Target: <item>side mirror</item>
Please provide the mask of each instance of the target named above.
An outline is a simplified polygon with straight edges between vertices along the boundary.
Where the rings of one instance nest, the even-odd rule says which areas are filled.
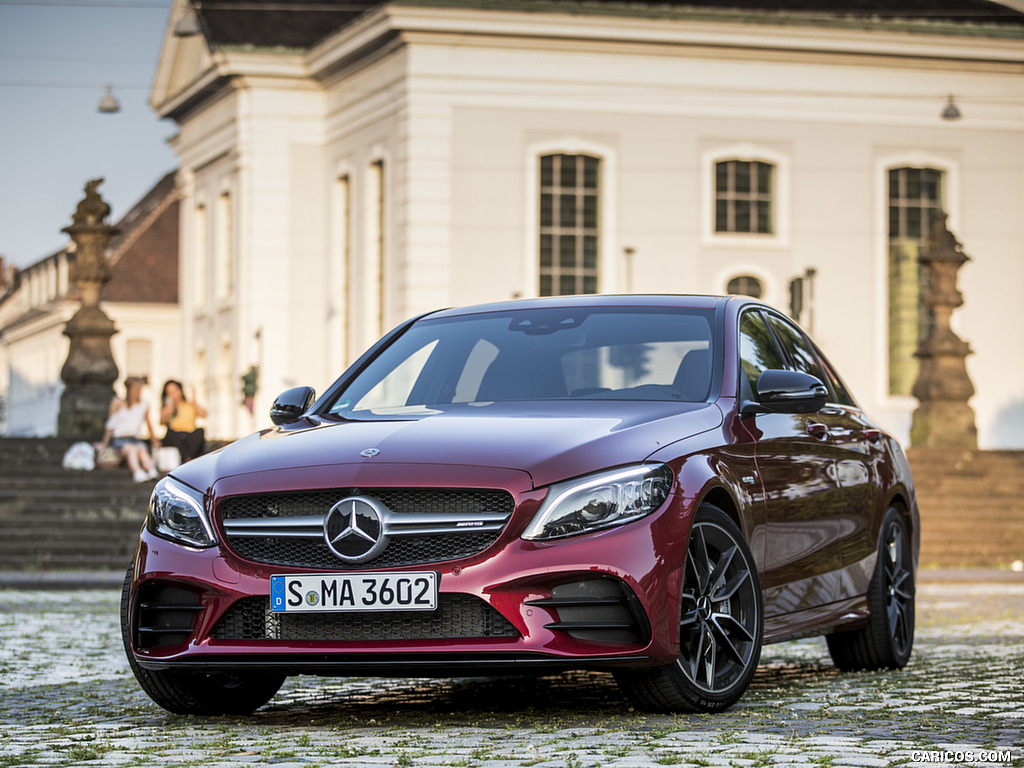
[[[812,413],[821,409],[826,403],[828,394],[825,385],[816,377],[800,372],[781,370],[766,370],[760,376],[757,383],[756,403],[745,403],[742,409],[744,413],[780,413],[791,414]]]
[[[305,413],[316,399],[315,389],[308,387],[296,387],[281,393],[274,401],[270,411],[270,418],[275,425],[280,425],[295,421]]]

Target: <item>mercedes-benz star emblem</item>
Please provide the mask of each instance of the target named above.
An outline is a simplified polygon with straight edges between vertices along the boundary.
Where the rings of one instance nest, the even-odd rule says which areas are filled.
[[[379,501],[368,497],[352,496],[339,501],[329,510],[324,519],[324,537],[328,548],[344,561],[352,563],[361,563],[373,559],[387,546],[388,538],[385,533],[383,521],[385,509]]]

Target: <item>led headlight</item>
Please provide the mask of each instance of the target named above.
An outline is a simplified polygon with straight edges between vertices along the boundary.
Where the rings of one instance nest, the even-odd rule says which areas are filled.
[[[147,526],[152,533],[173,541],[197,547],[209,547],[216,543],[214,532],[205,512],[204,498],[202,493],[169,477],[165,477],[157,483],[151,496]]]
[[[633,521],[656,511],[667,498],[672,482],[672,472],[666,465],[641,465],[617,469],[552,485],[538,513],[522,535],[526,540],[545,540],[577,535]]]

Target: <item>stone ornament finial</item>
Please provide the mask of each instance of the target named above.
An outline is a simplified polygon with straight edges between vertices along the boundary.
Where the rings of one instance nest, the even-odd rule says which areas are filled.
[[[110,206],[102,198],[97,189],[104,179],[99,178],[90,180],[85,184],[85,197],[79,203],[75,212],[72,217],[75,226],[101,226],[111,211]]]
[[[79,202],[75,212],[72,216],[73,224],[61,230],[69,235],[75,244],[75,255],[69,266],[69,279],[79,287],[85,306],[98,306],[101,287],[112,278],[112,272],[106,257],[106,248],[112,236],[118,233],[119,229],[104,223],[112,208],[103,199],[97,188],[103,182],[103,178],[88,180],[85,186],[85,197]]]

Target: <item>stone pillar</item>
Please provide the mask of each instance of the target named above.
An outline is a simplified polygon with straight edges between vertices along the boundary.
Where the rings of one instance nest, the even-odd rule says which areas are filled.
[[[972,352],[969,345],[951,330],[950,319],[953,310],[964,303],[962,295],[957,288],[957,272],[970,259],[963,253],[961,245],[949,230],[944,212],[933,227],[924,250],[919,257],[925,275],[924,302],[933,312],[934,322],[929,337],[921,342],[915,355],[920,361],[919,373],[912,392],[921,403],[914,413],[911,431],[911,444],[916,447],[943,447],[977,449],[977,433],[974,413],[968,402],[975,391],[966,370],[965,357]]]
[[[69,354],[61,372],[64,388],[58,420],[58,436],[84,440],[98,440],[102,438],[118,371],[112,355],[110,339],[117,331],[113,322],[98,305],[103,285],[111,279],[111,268],[106,259],[106,248],[109,241],[119,230],[104,222],[111,209],[96,190],[103,179],[95,179],[86,183],[84,199],[77,206],[72,225],[63,229],[76,245],[74,259],[69,266],[69,280],[78,287],[81,297],[81,306],[65,327],[64,334],[70,338]]]

